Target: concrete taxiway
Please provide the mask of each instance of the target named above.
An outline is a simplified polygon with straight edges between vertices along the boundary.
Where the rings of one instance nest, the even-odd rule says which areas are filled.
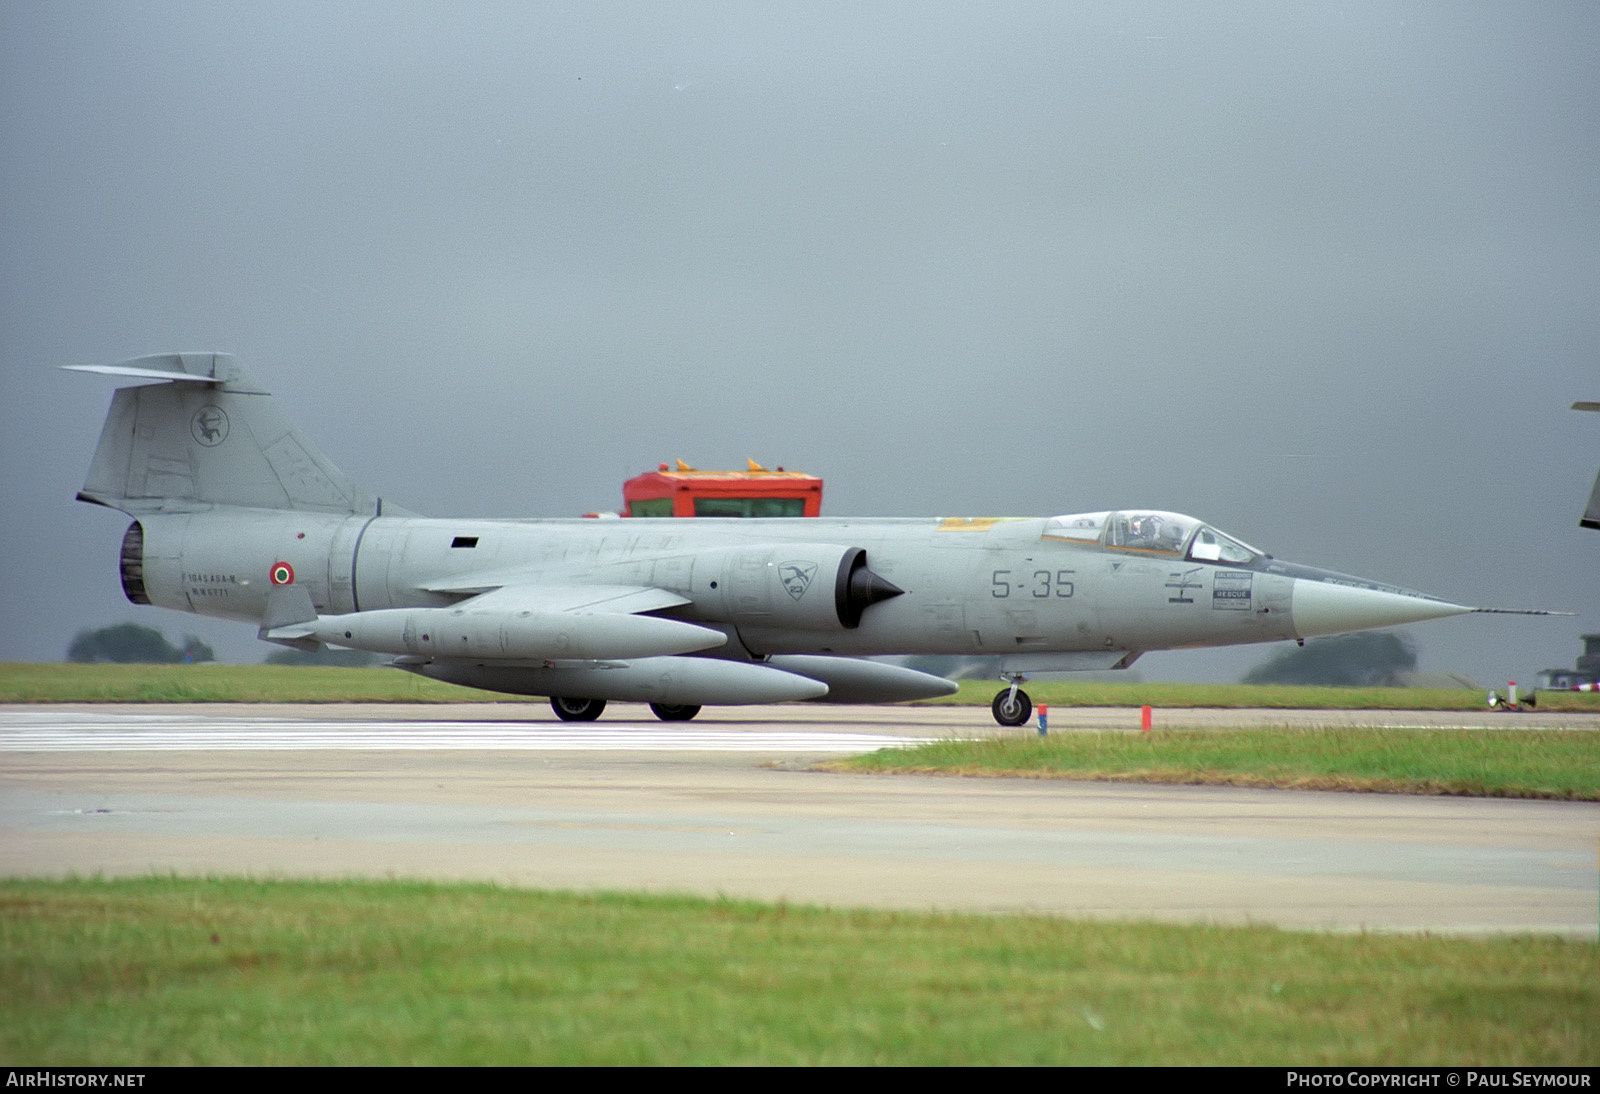
[[[11,876],[168,873],[476,879],[529,887],[650,890],[854,906],[1013,912],[1358,930],[1421,930],[1453,933],[1544,932],[1591,938],[1596,935],[1600,804],[1015,780],[830,775],[804,769],[820,757],[869,750],[900,739],[1000,733],[981,707],[720,708],[687,725],[656,722],[641,705],[614,704],[596,724],[559,723],[542,703],[459,706],[64,706],[0,708],[0,873]],[[1156,712],[1161,724],[1489,725],[1600,728],[1596,716],[1381,712]],[[1052,711],[1052,729],[1137,727],[1139,711]]]

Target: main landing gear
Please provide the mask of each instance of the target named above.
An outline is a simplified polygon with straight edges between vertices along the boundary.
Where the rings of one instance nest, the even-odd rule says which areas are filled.
[[[686,721],[693,719],[703,708],[699,705],[650,703],[651,710],[660,720],[669,722]]]
[[[593,721],[599,718],[606,705],[606,700],[562,697],[551,696],[550,701],[551,706],[558,718],[564,721],[582,722]]]
[[[1011,682],[1009,688],[998,693],[991,704],[993,716],[1001,726],[1020,726],[1026,724],[1031,716],[1033,708],[1032,699],[1017,686],[1026,678],[1020,674],[1006,676]]]
[[[556,715],[563,721],[582,722],[593,721],[599,718],[606,706],[606,700],[563,697],[550,697],[550,704]],[[687,721],[693,719],[702,709],[701,705],[650,703],[651,710],[660,720],[670,722]]]

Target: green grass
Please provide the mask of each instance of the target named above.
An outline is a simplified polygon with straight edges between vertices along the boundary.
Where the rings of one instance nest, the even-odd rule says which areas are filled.
[[[1043,918],[848,911],[665,897],[538,894],[476,885],[148,880],[0,883],[0,1057],[12,1065],[371,1064],[728,1064],[1593,1065],[1600,1056],[1600,954],[1594,944],[1546,938],[1475,939],[1294,933],[1281,930],[1084,923]]]
[[[1275,685],[1051,681],[1031,680],[1024,687],[1034,702],[1064,707],[1125,707],[1319,709],[1465,710],[1486,709],[1486,690],[1459,688],[1335,687]],[[1591,712],[1600,713],[1600,693],[1542,691],[1537,693],[1537,710]],[[998,681],[963,680],[958,694],[932,700],[928,704],[987,705],[1005,685]],[[1524,688],[1518,693],[1525,698],[1528,693]]]
[[[505,695],[454,686],[391,668],[298,667],[271,665],[233,665],[210,663],[188,665],[27,663],[0,663],[0,703],[100,702],[143,703],[237,702],[326,703],[394,702],[432,703],[506,701]]]
[[[135,665],[39,663],[0,663],[0,702],[462,702],[507,701],[504,695],[445,684],[389,668],[294,667],[269,665]],[[1465,689],[1348,688],[1149,683],[1033,681],[1026,686],[1034,701],[1059,706],[1270,708],[1301,709],[1484,709],[1484,693]],[[1600,693],[1541,692],[1539,710],[1600,712]],[[1002,685],[993,681],[964,681],[958,694],[932,702],[987,706]]]
[[[1029,777],[1583,800],[1600,800],[1600,730],[1373,730],[1328,727],[1174,731],[1145,734],[1122,731],[1078,732],[939,742],[914,747],[887,749],[820,765],[833,771]]]

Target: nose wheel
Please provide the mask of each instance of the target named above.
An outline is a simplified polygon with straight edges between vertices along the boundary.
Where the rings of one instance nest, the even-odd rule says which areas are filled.
[[[1020,726],[1026,724],[1031,716],[1033,707],[1031,698],[1014,683],[1011,687],[998,693],[992,702],[991,709],[996,722],[1004,726]]]

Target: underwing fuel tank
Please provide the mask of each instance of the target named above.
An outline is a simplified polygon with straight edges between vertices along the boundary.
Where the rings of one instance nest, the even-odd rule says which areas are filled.
[[[294,626],[289,637],[310,639],[348,648],[400,655],[510,659],[627,659],[691,653],[722,646],[728,639],[723,632],[676,620],[632,614],[555,612],[467,612],[449,608],[386,609],[322,617]]]
[[[395,666],[443,682],[514,694],[691,705],[749,705],[822,699],[829,692],[826,683],[758,664],[694,657],[663,656],[637,660],[521,666],[448,658],[425,662],[402,657]]]
[[[864,703],[901,702],[935,698],[951,694],[959,690],[959,685],[945,678],[897,665],[840,656],[778,655],[767,659],[768,666],[826,683],[828,694],[817,701],[832,703]]]

